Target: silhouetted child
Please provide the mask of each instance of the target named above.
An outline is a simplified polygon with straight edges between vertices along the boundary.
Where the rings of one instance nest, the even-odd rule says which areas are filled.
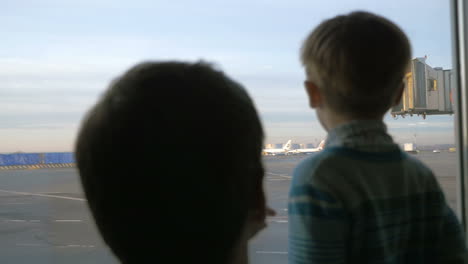
[[[458,220],[447,204],[442,191],[432,172],[418,160],[403,153],[387,132],[383,117],[389,109],[400,101],[404,87],[403,79],[411,58],[410,44],[405,34],[395,24],[384,18],[367,12],[354,12],[324,21],[308,36],[303,45],[301,57],[307,76],[305,85],[311,107],[315,109],[321,124],[329,132],[325,148],[321,153],[304,160],[295,170],[290,192],[289,211],[289,263],[448,263],[462,260],[457,258],[465,252],[464,235]]]
[[[83,122],[76,145],[76,155],[79,172],[86,197],[98,228],[106,242],[122,263],[247,263],[246,241],[265,225],[265,201],[262,184],[263,174],[261,155],[263,131],[253,103],[244,89],[237,83],[205,63],[149,62],[135,66],[113,82],[105,94],[87,115]]]

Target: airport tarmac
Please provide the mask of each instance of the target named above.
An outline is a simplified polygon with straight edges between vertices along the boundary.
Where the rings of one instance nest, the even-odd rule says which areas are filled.
[[[96,263],[105,264],[118,263],[103,243],[98,235],[88,211],[80,186],[76,170],[72,168],[57,169],[20,170],[0,171],[0,263],[5,264],[30,263],[40,264],[59,263],[81,264]],[[287,197],[293,169],[305,156],[277,156],[263,158],[266,169],[265,184],[269,206],[276,210],[277,216],[268,219],[268,227],[256,237],[252,241],[249,248],[249,255],[251,263],[272,264],[287,264],[287,229],[288,225],[287,210]],[[434,170],[452,206],[456,204],[456,153],[430,153],[422,153],[415,155]],[[142,224],[151,225],[151,219],[142,217]]]

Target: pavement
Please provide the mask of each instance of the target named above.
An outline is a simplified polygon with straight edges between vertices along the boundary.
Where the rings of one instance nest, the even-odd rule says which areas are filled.
[[[31,263],[39,264],[62,263],[79,264],[90,263],[111,264],[118,263],[111,253],[101,240],[90,216],[75,168],[56,168],[54,169],[20,170],[10,170],[0,171],[0,263],[4,264]],[[249,249],[250,263],[269,264],[287,263],[287,231],[288,227],[287,208],[287,197],[293,169],[304,156],[264,157],[264,163],[266,168],[265,185],[269,206],[276,210],[277,216],[268,218],[268,227],[259,234],[251,241]],[[456,200],[456,153],[421,153],[416,156],[433,169],[446,193],[447,198],[454,207]]]

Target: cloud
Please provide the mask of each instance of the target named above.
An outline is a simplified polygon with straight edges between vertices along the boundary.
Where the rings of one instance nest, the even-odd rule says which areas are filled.
[[[111,59],[104,57],[84,58],[77,56],[72,56],[68,57],[50,58],[46,60],[42,58],[36,58],[0,57],[0,81],[19,82],[26,80],[78,80],[84,77],[88,80],[97,80],[107,79],[121,73],[126,67],[132,63],[132,59],[121,59],[117,58]]]
[[[4,129],[0,128],[0,138],[7,139],[2,141],[2,145],[0,151],[4,153],[20,151],[29,152],[44,152],[63,151],[68,152],[73,150],[73,146],[75,139],[77,130],[72,127],[67,128],[55,129],[32,128],[28,129]]]
[[[69,129],[73,129],[75,130],[79,128],[78,123],[62,123],[56,122],[58,123],[20,123],[15,126],[11,126],[11,125],[3,127],[3,125],[0,125],[0,129],[5,130],[24,130],[28,131],[39,130],[58,130]]]
[[[400,25],[410,36],[416,54],[420,56],[427,53],[435,66],[444,66],[451,63],[448,21],[448,3],[441,1],[433,0],[428,4],[423,0],[404,2],[406,9],[402,10],[400,1],[330,1],[325,5],[318,5],[306,0],[278,1],[258,0],[222,1],[209,0],[202,5],[195,1],[123,1],[99,0],[66,1],[54,0],[33,1],[19,0],[7,4],[0,12],[4,23],[9,25],[5,32],[7,36],[0,44],[0,127],[3,131],[2,138],[14,138],[16,146],[61,138],[63,144],[67,136],[71,142],[74,128],[85,111],[104,90],[111,80],[132,65],[143,60],[152,59],[164,60],[171,59],[194,61],[201,58],[218,65],[221,69],[244,85],[255,101],[264,122],[268,135],[282,141],[288,137],[312,138],[324,133],[313,112],[309,107],[302,83],[304,76],[298,58],[299,47],[306,34],[323,19],[358,8],[373,11],[389,17]],[[418,129],[420,134],[435,135],[435,129],[447,134],[454,128],[452,120],[428,117],[428,121],[420,122],[416,119],[388,123],[390,130],[401,136]],[[428,43],[427,38],[435,35],[446,36],[438,42]],[[427,22],[440,13],[437,21],[428,26]],[[413,11],[416,7],[419,11],[416,21]],[[17,136],[12,131],[19,131]]]

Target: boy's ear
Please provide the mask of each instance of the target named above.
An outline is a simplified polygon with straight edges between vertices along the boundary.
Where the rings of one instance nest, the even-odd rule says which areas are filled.
[[[319,89],[316,84],[310,81],[305,81],[304,84],[306,91],[308,95],[309,100],[309,104],[311,108],[317,108],[321,106],[323,102],[323,98],[321,93],[319,90]]]
[[[395,99],[395,100],[392,105],[393,106],[395,106],[399,104],[402,99],[403,94],[405,86],[403,82],[402,82],[399,88],[398,89]]]

